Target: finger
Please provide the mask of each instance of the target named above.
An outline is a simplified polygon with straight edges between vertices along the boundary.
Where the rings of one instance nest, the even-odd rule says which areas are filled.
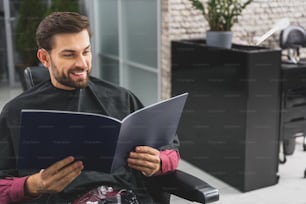
[[[70,156],[64,159],[57,162],[50,166],[42,172],[42,177],[45,178],[45,177],[47,178],[55,174],[61,169],[74,161],[74,157]]]
[[[53,182],[50,186],[49,188],[53,191],[51,192],[60,192],[68,185],[80,175],[82,171],[81,170],[79,171],[74,171],[69,174],[56,182]]]
[[[130,164],[134,166],[145,167],[143,168],[154,169],[152,170],[159,168],[159,163],[155,163],[146,161],[140,160],[129,158],[128,160],[128,164]]]
[[[82,171],[84,167],[82,162],[81,161],[77,161],[73,163],[67,166],[66,166],[58,171],[56,173],[49,177],[47,181],[54,181],[56,182],[60,180],[64,179],[71,174],[75,173],[73,172],[78,172]]]
[[[148,146],[138,146],[135,148],[135,152],[141,153],[145,153],[153,155],[159,155],[160,151],[159,153],[159,150],[156,149]]]
[[[130,152],[129,157],[129,158],[134,159],[146,161],[155,163],[159,163],[160,162],[160,158],[159,155],[151,155],[146,153],[142,153]]]
[[[66,186],[74,180],[81,172],[83,168],[83,166],[82,162],[78,161],[63,168],[56,173],[50,176],[43,179],[40,185],[39,191],[42,193],[51,192],[49,193],[55,192],[59,192],[64,189],[65,185]],[[42,174],[46,171],[41,171],[41,175]]]

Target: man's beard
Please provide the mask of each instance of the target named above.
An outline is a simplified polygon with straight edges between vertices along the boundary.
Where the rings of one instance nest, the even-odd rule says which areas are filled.
[[[72,79],[71,80],[70,73],[72,72],[80,70],[84,70],[80,68],[76,68],[69,70],[68,71],[67,75],[64,73],[61,74],[58,70],[56,65],[54,63],[52,59],[51,60],[51,67],[53,74],[54,77],[57,81],[58,82],[63,85],[74,88],[83,88],[87,87],[89,79],[89,74],[91,73],[87,72],[87,74],[86,79],[83,79],[76,81]]]

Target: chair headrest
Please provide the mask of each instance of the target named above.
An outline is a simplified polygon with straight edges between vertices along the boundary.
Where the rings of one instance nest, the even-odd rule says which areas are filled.
[[[295,25],[290,25],[292,26],[289,26],[280,32],[280,47],[285,49],[286,48],[295,48],[306,47],[306,31],[303,27]]]
[[[26,83],[26,88],[28,89],[38,84],[43,81],[50,79],[49,70],[44,67],[36,66],[38,67],[27,67],[24,72],[24,75]]]

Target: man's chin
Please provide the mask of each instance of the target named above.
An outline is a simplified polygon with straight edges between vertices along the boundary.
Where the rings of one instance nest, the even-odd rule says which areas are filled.
[[[86,88],[88,85],[88,80],[84,80],[80,81],[74,82],[74,87],[77,88]]]
[[[89,80],[87,79],[83,79],[85,80],[80,80],[74,81],[76,80],[63,81],[60,83],[67,87],[74,88],[86,88],[88,86],[88,82]]]
[[[86,83],[82,83],[78,84],[78,88],[86,88],[88,86],[88,82]]]

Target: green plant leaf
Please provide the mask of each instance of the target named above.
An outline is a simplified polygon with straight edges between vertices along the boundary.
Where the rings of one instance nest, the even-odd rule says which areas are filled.
[[[254,0],[245,0],[247,1],[239,0],[207,0],[206,5],[206,6],[199,0],[190,0],[191,3],[194,8],[200,10],[207,21],[209,25],[211,31],[230,31],[233,25],[238,22],[238,18],[242,13],[242,11]]]

